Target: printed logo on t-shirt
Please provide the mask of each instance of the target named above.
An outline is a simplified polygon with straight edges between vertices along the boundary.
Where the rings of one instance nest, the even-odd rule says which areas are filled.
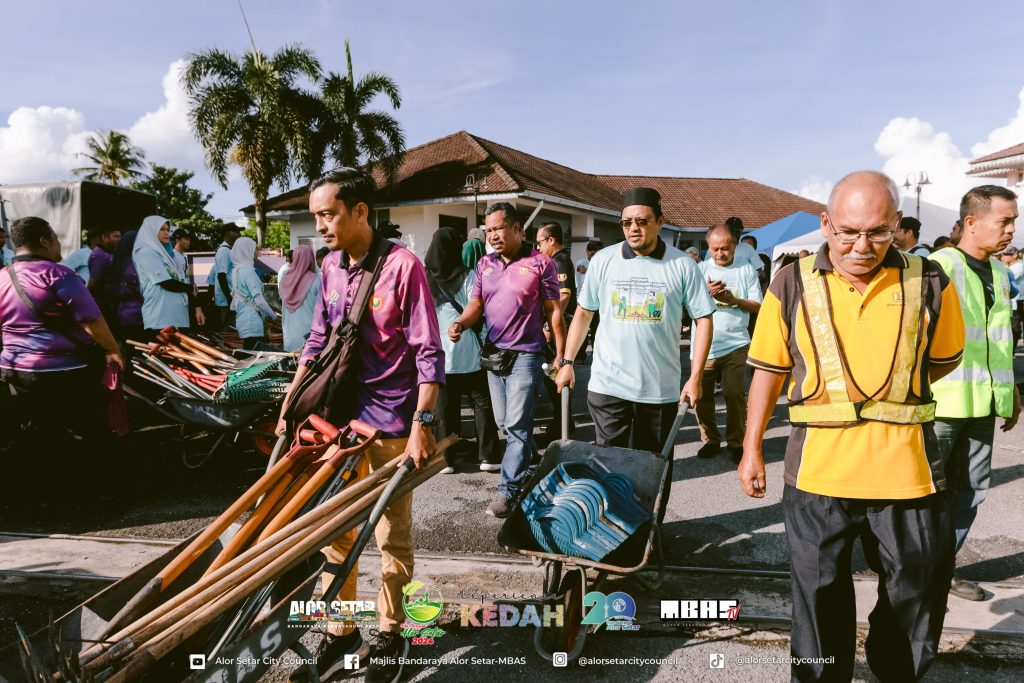
[[[493,267],[487,267],[483,272],[484,277],[485,276],[489,276],[493,271]]]
[[[336,290],[332,290],[328,300],[329,305],[334,306],[337,302],[339,298],[339,294]]]
[[[523,266],[519,268],[519,273],[522,275],[526,275],[530,273],[530,272],[529,268]]]
[[[381,296],[376,296],[376,295],[371,298],[371,309],[374,311],[379,311],[383,304],[383,300]]]
[[[558,273],[557,277],[559,281],[566,281],[567,279],[567,274],[562,273]]]
[[[644,324],[656,324],[662,321],[666,296],[667,284],[660,282],[653,282],[646,278],[640,277],[626,280],[615,281],[611,283],[611,289],[612,319],[621,321]]]

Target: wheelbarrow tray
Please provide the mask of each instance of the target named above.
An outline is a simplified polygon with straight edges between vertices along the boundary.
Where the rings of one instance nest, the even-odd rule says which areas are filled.
[[[554,441],[547,447],[544,458],[523,489],[529,491],[561,463],[580,462],[594,457],[611,472],[618,472],[628,477],[641,506],[656,519],[662,503],[662,494],[668,473],[668,462],[653,452],[614,447],[599,447],[594,444],[570,440]],[[644,569],[649,562],[656,535],[656,525],[649,521],[641,525],[633,535],[600,562],[545,551],[534,538],[521,507],[518,503],[499,530],[498,541],[507,550],[542,560],[558,562],[618,574],[629,574]]]
[[[163,554],[99,592],[55,621],[54,626],[59,630],[62,653],[69,657],[72,652],[80,652],[97,640],[115,614],[186,547],[200,531]],[[325,559],[318,553],[311,556],[285,575],[274,592],[271,612],[254,626],[237,646],[236,652],[242,659],[255,634],[258,645],[260,634],[271,639],[263,641],[273,645],[277,653],[283,652],[309,629],[287,628],[287,613],[290,600],[311,600]],[[157,662],[147,674],[147,680],[185,680],[192,673],[192,680],[206,680],[205,671],[190,671],[188,654],[203,654],[208,631],[203,630]],[[166,601],[198,580],[238,529],[240,525],[234,524],[173,582],[165,594]],[[42,664],[50,671],[58,670],[48,628],[43,628],[28,637],[33,649]],[[16,643],[0,649],[0,680],[24,680]],[[237,670],[233,664],[230,672],[221,672],[223,681],[241,680],[242,670]],[[249,649],[257,659],[271,655],[261,654],[259,649]]]
[[[263,403],[239,405],[228,405],[216,404],[212,401],[167,396],[156,403],[177,415],[179,419],[192,425],[216,429],[241,429],[251,425],[258,418],[267,412],[269,404]]]

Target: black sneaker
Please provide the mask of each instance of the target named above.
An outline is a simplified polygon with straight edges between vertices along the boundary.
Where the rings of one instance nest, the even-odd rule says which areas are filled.
[[[513,508],[513,504],[511,500],[502,496],[500,496],[487,506],[486,514],[501,519],[508,517]]]
[[[950,593],[962,599],[972,601],[984,601],[986,598],[986,592],[976,583],[971,581],[954,578],[951,583]]]
[[[697,453],[697,458],[710,458],[718,455],[721,451],[721,447],[720,443],[713,443],[709,442],[701,446]]]
[[[404,665],[402,660],[408,656],[409,650],[409,641],[398,633],[386,632],[376,632],[375,639],[370,652],[370,659],[364,681],[368,683],[396,683],[399,679]]]
[[[743,455],[743,451],[742,447],[727,446],[727,449],[731,456],[733,463],[738,465],[741,460]]]
[[[318,650],[316,665],[320,676],[319,681],[324,682],[329,681],[344,671],[353,672],[366,665],[366,659],[370,653],[370,647],[363,639],[359,630],[355,629],[350,633],[344,636],[325,635]],[[306,668],[300,668],[291,674],[290,681],[296,682],[309,680],[305,677]]]

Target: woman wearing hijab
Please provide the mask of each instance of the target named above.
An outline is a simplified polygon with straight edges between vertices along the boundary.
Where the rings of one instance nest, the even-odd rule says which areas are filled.
[[[471,270],[475,270],[477,263],[486,253],[486,234],[481,228],[474,228],[468,232],[466,243],[462,246],[461,257],[462,261],[466,268]]]
[[[143,299],[138,273],[133,261],[133,251],[137,239],[138,231],[133,230],[123,234],[115,252],[112,265],[115,287],[113,295],[117,313],[118,337],[123,340],[127,339],[140,340],[145,338],[142,313]]]
[[[312,326],[314,307],[320,292],[320,280],[317,276],[314,251],[307,245],[300,245],[292,252],[291,263],[280,278],[278,286],[282,302],[282,309],[284,344],[284,352],[297,352],[303,348]]]
[[[446,383],[441,392],[438,403],[438,412],[444,417],[436,436],[439,440],[449,433],[458,434],[461,421],[462,396],[468,396],[472,401],[477,428],[479,468],[484,471],[500,471],[501,456],[498,450],[497,429],[492,410],[486,376],[479,363],[480,343],[477,334],[464,334],[458,343],[451,342],[444,333],[440,335],[445,354]],[[461,237],[455,229],[447,227],[436,232],[426,254],[425,262],[429,283],[437,314],[440,330],[444,331],[457,320],[469,302],[476,276],[475,272],[463,264],[462,257],[464,251]],[[443,472],[452,473],[455,469],[450,464]]]
[[[263,284],[254,266],[255,262],[256,242],[249,237],[240,237],[231,248],[232,272],[232,296],[231,309],[236,313],[236,329],[245,349],[252,349],[265,338],[264,319],[277,320],[278,316],[267,302],[263,292]]]
[[[144,221],[138,232],[132,253],[134,265],[138,275],[143,301],[141,310],[143,323],[147,336],[151,338],[162,329],[172,325],[181,330],[187,330],[190,324],[189,313],[191,285],[187,281],[186,271],[182,263],[173,256],[173,248],[169,248],[170,242],[170,227],[168,221],[160,216],[149,216]],[[202,320],[202,310],[196,308],[197,319]]]

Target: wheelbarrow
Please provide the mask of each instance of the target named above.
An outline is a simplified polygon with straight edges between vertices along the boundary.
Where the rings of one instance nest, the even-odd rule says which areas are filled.
[[[506,550],[530,557],[536,565],[543,565],[545,572],[541,604],[552,607],[563,606],[563,626],[541,625],[535,628],[533,643],[536,653],[551,661],[554,652],[566,652],[570,661],[576,661],[581,655],[588,633],[598,626],[584,625],[584,598],[588,592],[598,589],[609,575],[634,575],[650,569],[653,560],[658,575],[650,587],[656,589],[664,578],[664,563],[660,525],[667,502],[669,480],[675,440],[689,406],[682,403],[660,453],[614,447],[603,447],[568,439],[569,393],[566,388],[562,392],[562,440],[550,443],[541,462],[523,490],[530,491],[560,464],[596,459],[610,472],[626,475],[642,507],[651,513],[651,521],[640,527],[629,539],[600,562],[547,551],[535,539],[521,506],[517,504],[499,530],[498,541]],[[591,570],[597,574],[588,582],[587,570]]]

